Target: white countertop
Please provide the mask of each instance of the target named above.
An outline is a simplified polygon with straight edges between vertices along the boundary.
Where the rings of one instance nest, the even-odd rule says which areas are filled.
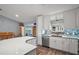
[[[31,51],[36,48],[36,46],[29,44],[28,44],[24,41],[28,40],[33,39],[36,37],[31,37],[25,36],[27,37],[20,37],[9,39],[5,39],[7,40],[0,41],[0,55],[23,55]]]
[[[68,38],[75,39],[79,39],[79,37],[74,36],[70,36],[64,35],[61,37]]]

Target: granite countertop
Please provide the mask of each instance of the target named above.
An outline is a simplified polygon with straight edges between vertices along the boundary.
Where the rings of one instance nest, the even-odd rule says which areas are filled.
[[[25,36],[27,37],[19,37],[5,40],[0,41],[0,55],[23,55],[37,48],[36,47],[36,46],[29,44],[28,44],[24,41],[28,40],[33,39],[36,37],[31,37]]]

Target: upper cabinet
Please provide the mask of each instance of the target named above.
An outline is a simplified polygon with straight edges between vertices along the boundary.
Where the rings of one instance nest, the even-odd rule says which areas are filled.
[[[75,22],[76,18],[76,9],[72,9],[74,10],[65,11],[64,14],[64,28],[76,28],[76,20]]]
[[[53,21],[51,20],[56,20],[56,15],[50,15],[50,20]]]
[[[71,28],[79,28],[79,8],[75,8],[75,9],[68,10],[63,12],[61,12],[47,16],[44,16],[44,22],[43,20],[44,24],[44,28],[46,29],[51,28],[51,30],[55,30],[56,28],[56,32],[61,32],[62,30],[62,33],[64,29]],[[52,29],[53,28],[55,29]]]
[[[64,19],[62,11],[61,13],[58,13],[50,16],[50,21],[52,29],[52,32],[63,32],[64,27],[63,29]]]
[[[50,20],[59,20],[64,19],[63,14],[63,12],[59,13],[58,13],[50,16]]]
[[[63,12],[59,13],[58,13],[56,17],[57,21],[58,20],[64,19],[63,14]]]
[[[76,27],[79,28],[79,7],[76,11]]]

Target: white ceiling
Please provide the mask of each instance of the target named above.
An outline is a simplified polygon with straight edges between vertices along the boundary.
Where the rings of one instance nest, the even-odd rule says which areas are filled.
[[[78,4],[3,4],[1,5],[0,3],[0,9],[1,7],[2,11],[0,11],[0,14],[4,16],[8,17],[14,20],[21,22],[26,22],[33,21],[35,16],[40,15],[44,15],[49,14],[54,12],[61,11],[69,9],[75,8],[79,6]],[[17,14],[20,16],[18,17],[14,16]]]

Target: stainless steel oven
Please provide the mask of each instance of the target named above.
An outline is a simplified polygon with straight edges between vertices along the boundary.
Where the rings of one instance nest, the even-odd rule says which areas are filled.
[[[42,46],[49,47],[49,37],[47,36],[43,36],[42,39]]]

